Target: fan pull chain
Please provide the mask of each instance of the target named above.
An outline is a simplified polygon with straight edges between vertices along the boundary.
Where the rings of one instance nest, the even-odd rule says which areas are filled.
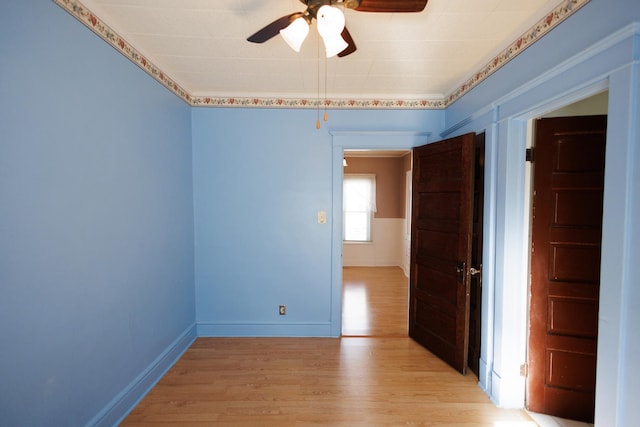
[[[317,99],[316,103],[317,109],[317,114],[316,129],[320,130],[321,126],[320,117],[320,40],[318,37],[317,50]]]
[[[325,73],[324,98],[324,121],[326,122],[328,121],[327,104],[327,83],[328,79],[327,74],[327,59],[325,55],[324,61],[325,69]]]

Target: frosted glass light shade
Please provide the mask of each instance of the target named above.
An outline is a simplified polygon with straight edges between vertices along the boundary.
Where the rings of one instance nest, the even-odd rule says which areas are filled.
[[[317,13],[318,29],[319,34],[324,38],[340,35],[345,27],[345,17],[341,10],[335,7],[325,5],[320,8]]]
[[[318,32],[322,37],[325,45],[326,55],[327,58],[332,57],[341,52],[348,47],[348,43],[343,38],[341,34],[345,27],[345,20],[344,15],[340,9],[330,6],[322,6],[318,11],[317,15],[318,27]]]
[[[347,42],[343,39],[341,35],[336,36],[338,37],[323,37],[324,45],[325,43],[326,57],[328,58],[332,57],[338,54],[344,50],[349,46]]]
[[[309,25],[303,17],[298,17],[300,18],[295,19],[291,24],[282,30],[280,30],[280,34],[289,46],[296,52],[300,52],[301,47],[309,32]]]

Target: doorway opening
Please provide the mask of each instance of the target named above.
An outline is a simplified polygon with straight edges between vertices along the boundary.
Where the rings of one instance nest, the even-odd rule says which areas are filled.
[[[376,174],[381,171],[380,188],[387,187],[395,197],[391,204],[399,214],[400,220],[379,220],[370,242],[343,242],[342,336],[407,336],[409,331],[409,290],[411,242],[412,151],[392,152],[393,158],[385,158],[390,152],[359,150],[355,151],[345,150],[344,155],[344,181],[348,182],[350,174]],[[468,281],[470,296],[470,309],[467,315],[468,330],[467,349],[469,368],[478,376],[481,340],[482,268],[485,134],[481,133],[471,138],[471,170],[476,171],[472,180],[470,211],[470,250],[470,275]],[[375,205],[383,211],[389,210],[387,197],[382,197]],[[348,196],[349,192],[345,191],[343,205],[349,206]],[[386,192],[382,190],[377,193],[384,196]],[[389,180],[388,169],[393,171]]]
[[[408,271],[405,266],[408,262],[409,251],[406,247],[410,241],[410,228],[407,223],[409,217],[407,207],[410,195],[406,177],[411,171],[411,150],[378,150],[359,149],[344,151],[344,185],[352,178],[357,179],[364,176],[375,177],[375,212],[368,213],[362,223],[370,227],[370,232],[359,233],[370,236],[363,241],[345,240],[343,233],[342,251],[342,336],[389,336],[408,337]],[[343,208],[351,206],[350,191],[344,191]],[[348,221],[343,221],[343,228],[348,225]]]

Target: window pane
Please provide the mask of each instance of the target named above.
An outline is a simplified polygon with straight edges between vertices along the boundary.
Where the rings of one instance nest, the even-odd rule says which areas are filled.
[[[370,241],[369,230],[369,222],[370,214],[367,212],[345,212],[344,218],[345,224],[345,235],[344,239],[350,241]]]
[[[344,238],[345,241],[371,241],[371,236],[372,216],[375,211],[375,175],[345,175],[343,183]]]
[[[369,179],[357,178],[350,178],[345,181],[344,190],[344,211],[363,211],[368,209],[370,205],[371,193],[371,184]]]

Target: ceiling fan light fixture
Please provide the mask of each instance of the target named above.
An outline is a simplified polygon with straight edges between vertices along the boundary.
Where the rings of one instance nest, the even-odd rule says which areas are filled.
[[[322,37],[325,45],[326,57],[329,58],[334,56],[346,49],[349,45],[341,35],[345,27],[345,18],[343,12],[339,9],[335,7],[325,5],[320,8],[317,13],[318,31]]]
[[[309,32],[309,24],[304,17],[298,17],[288,26],[280,31],[280,34],[287,44],[296,52],[300,52],[301,47],[307,36]]]
[[[345,26],[345,18],[343,13],[339,8],[326,5],[319,8],[317,13],[318,31],[323,38],[328,37],[337,36],[341,34]]]

